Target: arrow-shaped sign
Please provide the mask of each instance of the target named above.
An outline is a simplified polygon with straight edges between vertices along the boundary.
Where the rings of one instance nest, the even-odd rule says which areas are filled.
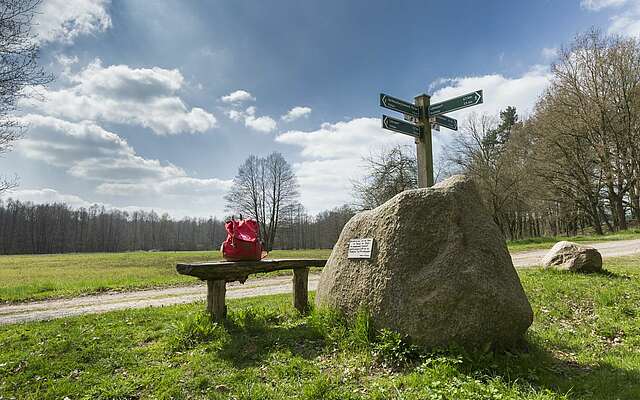
[[[419,138],[421,136],[422,130],[420,126],[409,123],[398,119],[383,115],[382,122],[382,128],[405,134],[415,137]]]
[[[435,116],[483,103],[483,90],[479,90],[443,102],[431,104],[428,108],[428,116]]]
[[[438,115],[434,117],[435,121],[435,123],[441,126],[443,126],[452,130],[457,131],[458,127],[458,123],[457,120],[443,115]]]
[[[388,95],[380,92],[380,106],[396,111],[413,116],[418,117],[420,116],[419,109],[416,105]]]

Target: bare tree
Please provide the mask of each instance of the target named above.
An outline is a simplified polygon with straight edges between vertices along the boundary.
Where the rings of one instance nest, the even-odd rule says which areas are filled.
[[[581,181],[576,188],[576,192],[587,190],[582,201],[590,204],[590,215],[595,225],[604,220],[610,230],[627,229],[627,210],[636,218],[640,217],[640,46],[639,40],[604,35],[596,29],[575,38],[569,47],[563,49],[553,69],[554,79],[537,108],[536,117],[539,125],[546,126],[546,132],[540,132],[559,149],[565,148],[559,155],[564,161],[564,168],[556,168],[556,177],[580,171]]]
[[[352,183],[357,206],[362,209],[370,209],[379,206],[397,194],[408,189],[417,188],[417,163],[415,155],[410,146],[397,145],[363,159],[366,165],[367,173],[363,179]]]
[[[296,177],[290,165],[280,153],[274,152],[265,158],[261,158],[251,155],[239,169],[229,193],[225,197],[227,210],[237,213],[241,213],[255,219],[260,224],[261,236],[267,250],[272,250],[282,210],[294,203],[298,196],[298,186]]]
[[[39,46],[32,32],[33,20],[41,0],[0,0],[0,155],[11,150],[12,143],[21,137],[25,128],[14,115],[19,99],[32,95],[33,91],[28,90],[28,88],[49,83],[53,78],[38,65]],[[0,193],[16,185],[16,180],[0,176]]]

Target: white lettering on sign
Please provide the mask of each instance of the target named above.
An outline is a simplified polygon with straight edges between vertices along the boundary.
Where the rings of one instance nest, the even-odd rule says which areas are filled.
[[[354,258],[361,259],[367,259],[371,258],[373,243],[373,238],[363,238],[361,239],[352,239],[349,241],[348,258],[350,259]]]

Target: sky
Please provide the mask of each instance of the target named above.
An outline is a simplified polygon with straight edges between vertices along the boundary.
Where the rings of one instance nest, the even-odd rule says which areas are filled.
[[[352,183],[361,179],[366,169],[362,159],[397,144],[414,145],[411,137],[381,129],[381,113],[397,116],[378,107],[380,91],[409,101],[425,92],[436,102],[482,88],[485,104],[448,114],[462,122],[470,112],[494,114],[511,105],[526,117],[551,79],[550,66],[561,48],[593,26],[607,33],[638,37],[640,33],[640,0],[440,1],[259,1],[255,0],[201,1],[43,0],[33,28],[41,49],[41,64],[57,78],[46,88],[30,88],[35,96],[20,103],[20,119],[29,126],[24,138],[15,144],[13,151],[0,158],[0,174],[19,177],[20,186],[3,196],[37,203],[66,202],[75,208],[98,204],[126,210],[153,210],[176,218],[226,216],[224,197],[241,163],[251,154],[265,156],[274,151],[281,152],[294,168],[300,187],[300,201],[311,214],[352,202]],[[433,136],[435,159],[455,132],[443,128]]]

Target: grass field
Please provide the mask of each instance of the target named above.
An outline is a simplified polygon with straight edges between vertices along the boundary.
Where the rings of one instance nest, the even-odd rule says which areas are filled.
[[[46,255],[34,255],[0,256],[0,303],[74,296],[113,290],[120,291],[162,286],[187,285],[196,282],[195,278],[178,275],[175,270],[175,264],[179,262],[210,261],[220,259],[220,253],[216,251],[202,251],[200,252],[140,252]],[[602,237],[544,238],[523,240],[509,243],[509,248],[512,252],[532,249],[549,248],[558,240],[568,239],[575,241],[616,240],[640,238],[640,229]],[[276,258],[321,258],[329,256],[331,250],[304,250],[302,251],[273,251],[269,256]]]
[[[32,255],[0,256],[0,303],[7,302],[74,296],[111,290],[127,290],[154,287],[193,284],[197,282],[195,278],[176,274],[175,265],[179,262],[199,262],[220,260],[219,251],[194,251],[192,252],[147,252],[66,254],[52,255]],[[319,258],[328,257],[330,250],[306,250],[302,251],[272,251],[269,257],[278,258]]]
[[[0,327],[0,398],[39,399],[289,399],[640,399],[640,256],[606,261],[610,274],[581,275],[539,270],[520,270],[520,276],[535,313],[534,323],[528,334],[529,351],[516,353],[467,353],[453,349],[431,352],[416,347],[392,332],[371,330],[365,317],[349,324],[334,314],[314,310],[308,317],[299,316],[289,304],[290,296],[276,296],[229,301],[230,320],[224,325],[212,324],[202,313],[203,303],[154,309],[123,311],[43,322]]]

